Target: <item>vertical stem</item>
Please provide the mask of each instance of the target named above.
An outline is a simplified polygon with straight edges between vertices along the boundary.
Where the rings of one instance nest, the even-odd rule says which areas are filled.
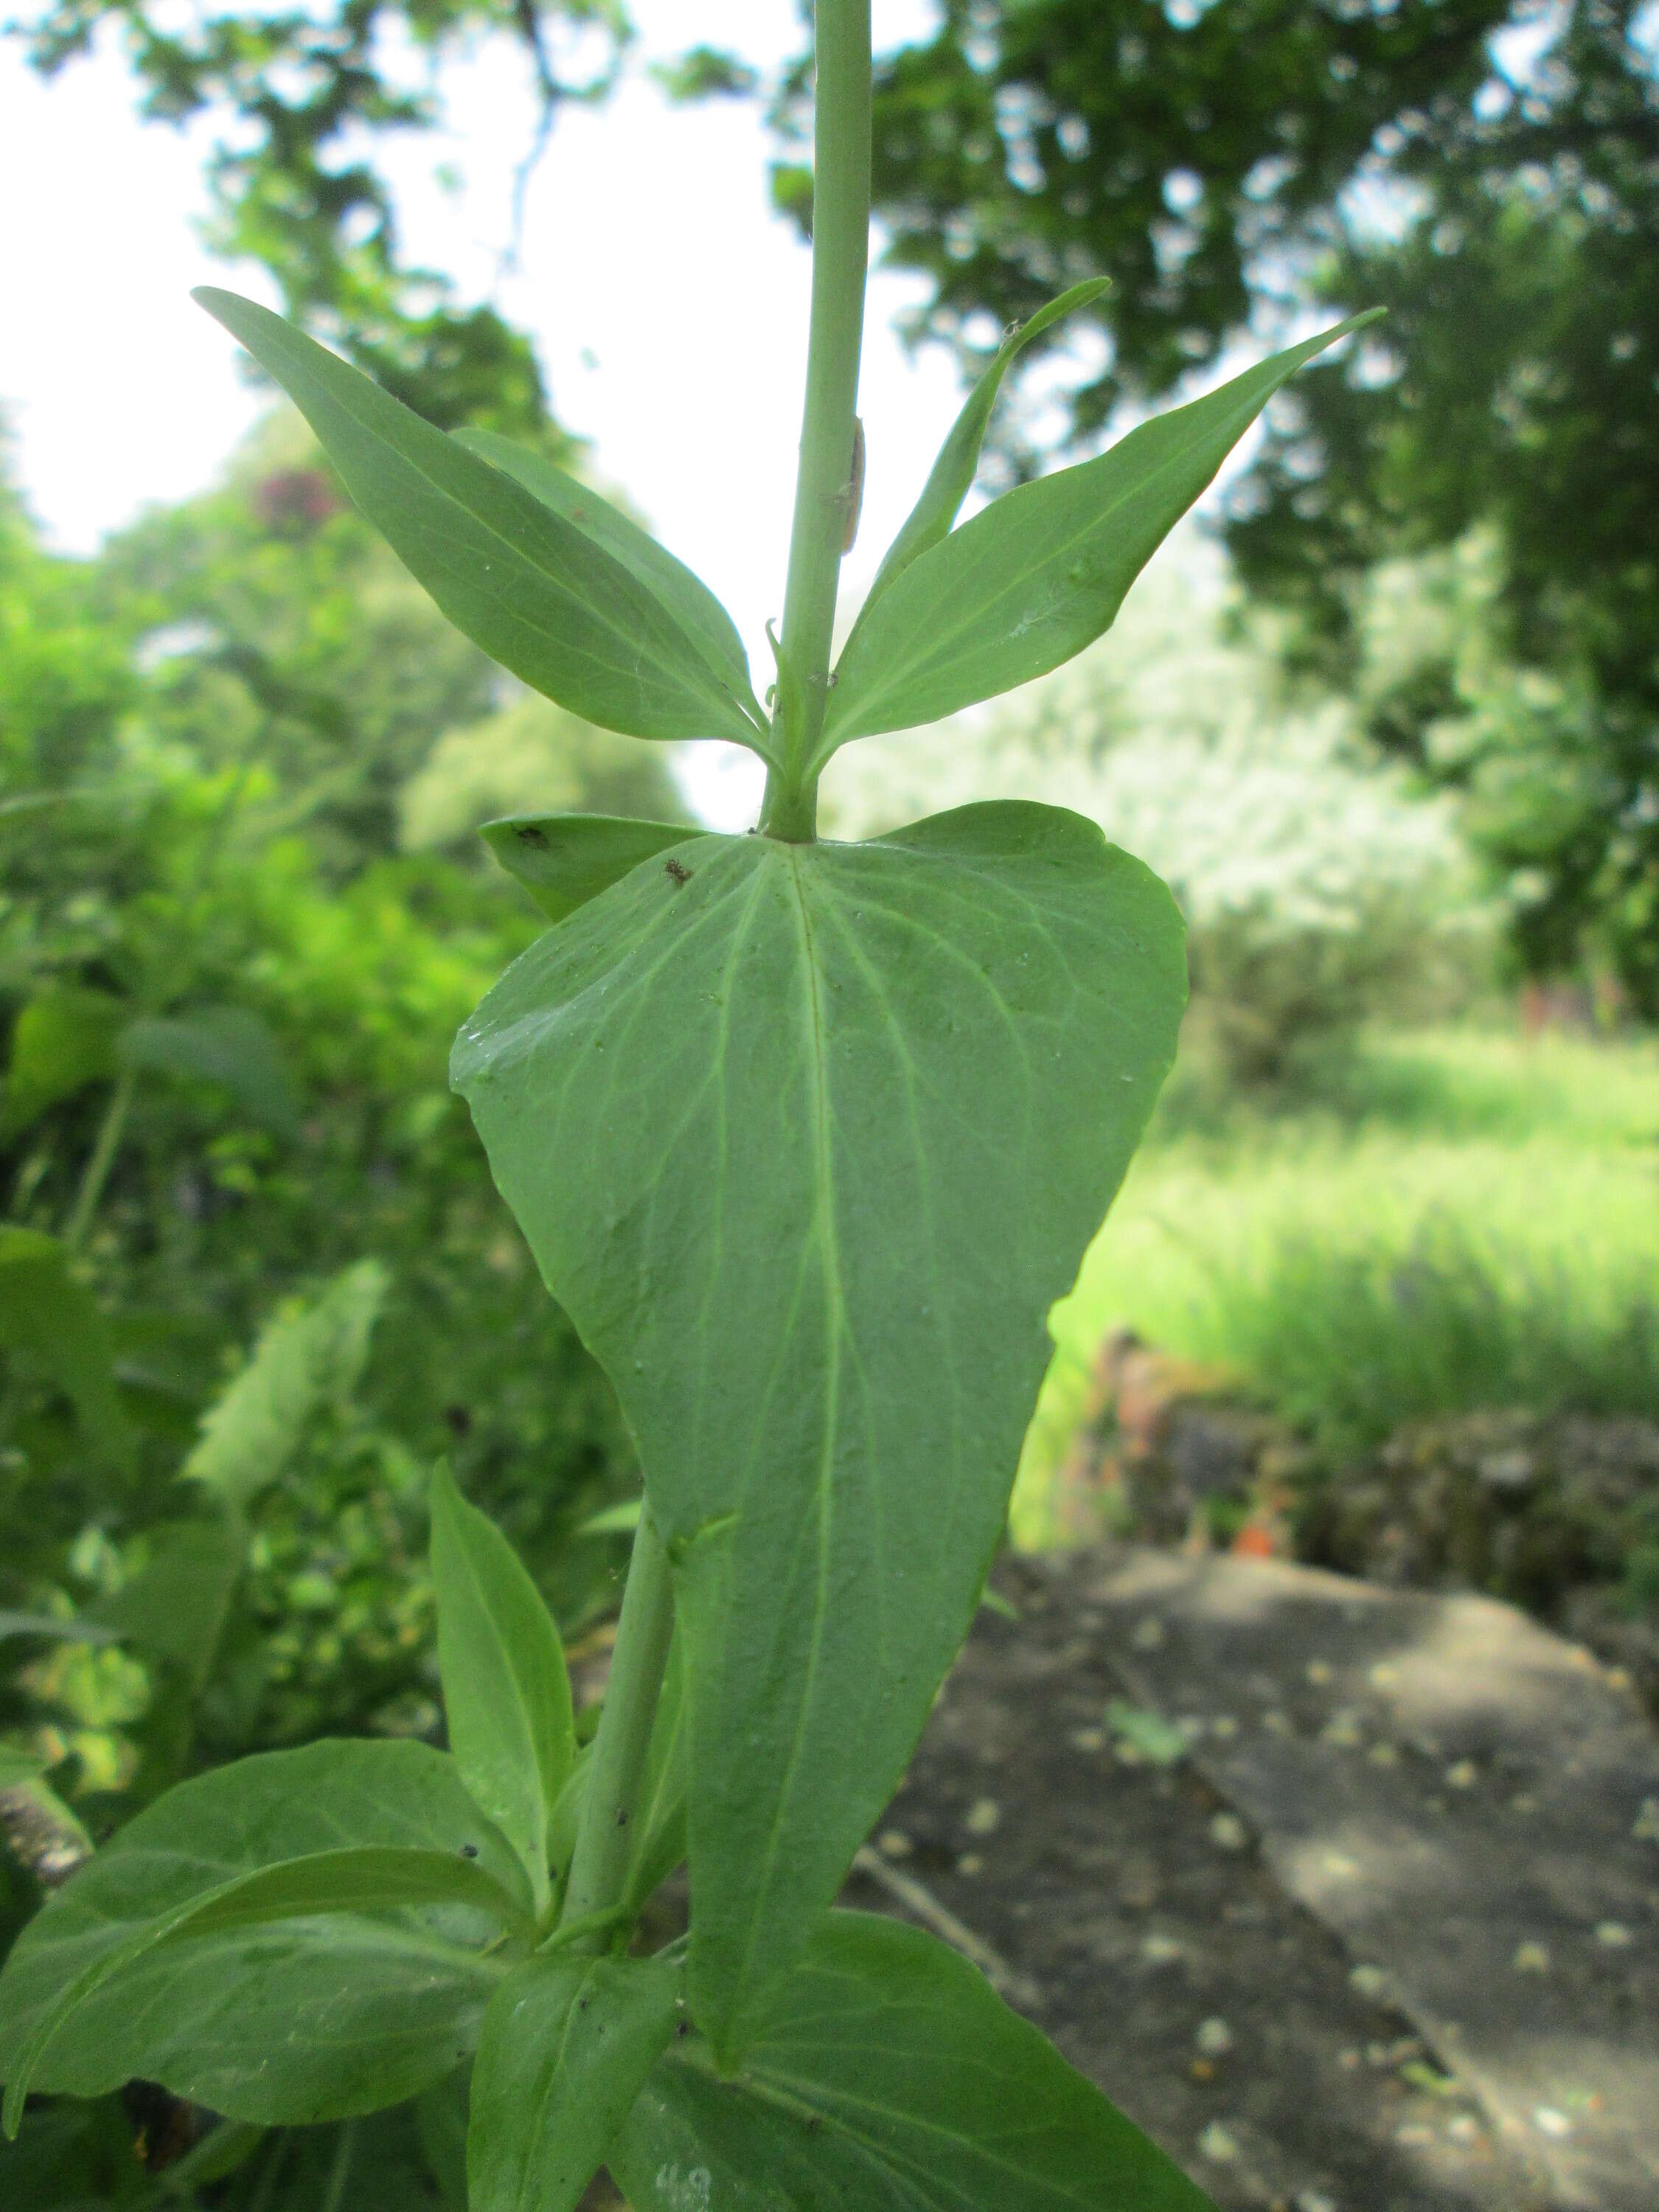
[[[655,1712],[674,1624],[668,1555],[647,1510],[641,1513],[620,1615],[608,1685],[592,1756],[592,1771],[580,1825],[562,1917],[566,1923],[606,1911],[623,1895]]]
[[[769,772],[760,827],[769,835],[808,842],[815,834],[816,781],[805,772],[817,744],[827,702],[829,663],[851,475],[868,251],[871,149],[871,0],[817,0],[812,286],[805,397],[781,641],[804,695],[795,726],[785,729],[782,769]]]
[[[359,2123],[353,2119],[343,2124],[322,2203],[321,2212],[341,2212],[356,2148]]]
[[[122,1073],[110,1097],[64,1234],[64,1242],[71,1253],[78,1249],[88,1231],[110,1172],[116,1158],[136,1088],[136,1073],[130,1068]]]

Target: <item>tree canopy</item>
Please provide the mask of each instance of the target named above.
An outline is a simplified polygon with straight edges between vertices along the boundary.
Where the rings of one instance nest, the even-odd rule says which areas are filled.
[[[1255,465],[1232,493],[1226,532],[1249,584],[1303,607],[1308,642],[1335,665],[1351,650],[1352,579],[1384,556],[1449,544],[1482,525],[1499,545],[1508,643],[1572,696],[1547,744],[1494,730],[1490,743],[1514,763],[1506,804],[1484,812],[1483,842],[1499,870],[1537,881],[1521,936],[1530,967],[1566,966],[1597,941],[1646,1012],[1659,1012],[1659,580],[1651,518],[1659,507],[1659,260],[1643,244],[1659,234],[1659,54],[1651,14],[1630,0],[944,0],[935,35],[884,58],[876,100],[875,198],[894,264],[929,281],[911,332],[981,356],[998,329],[1086,274],[1109,274],[1097,358],[1069,392],[1071,435],[1088,440],[1122,406],[1159,398],[1249,331],[1260,338],[1303,313],[1384,305],[1389,320],[1346,360],[1313,368],[1278,404]],[[1468,782],[1482,764],[1465,743],[1442,757],[1434,734],[1451,694],[1449,672],[1427,670],[1377,718],[1374,735],[1439,781]],[[787,160],[775,173],[778,202],[810,224],[811,178]],[[784,134],[799,134],[807,80],[797,69],[776,106]]]
[[[562,104],[605,96],[632,32],[622,0],[326,0],[318,8],[175,10],[161,0],[46,0],[24,33],[33,65],[51,77],[112,30],[133,71],[147,118],[179,125],[204,115],[215,125],[209,240],[225,258],[255,258],[276,276],[288,315],[339,343],[361,368],[442,428],[469,422],[523,435],[547,427],[546,398],[532,343],[489,305],[462,305],[448,276],[407,259],[381,156],[391,137],[431,129],[441,113],[441,64],[491,33],[518,42],[539,101],[540,127],[525,155],[524,179]]]

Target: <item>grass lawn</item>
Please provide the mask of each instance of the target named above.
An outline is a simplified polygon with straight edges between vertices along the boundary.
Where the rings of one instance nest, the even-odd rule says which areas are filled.
[[[1305,1425],[1333,1457],[1364,1451],[1407,1418],[1501,1404],[1659,1415],[1659,1042],[1606,1042],[1463,1030],[1379,1037],[1305,1086],[1293,1105],[1218,1108],[1199,1079],[1178,1067],[1115,1209],[1086,1256],[1075,1289],[1050,1317],[1057,1350],[1030,1431],[1014,1502],[1015,1540],[1036,1545],[1048,1535],[1048,1488],[1079,1415],[1090,1364],[1104,1334],[1124,1323],[1165,1350],[1231,1370],[1267,1403]]]

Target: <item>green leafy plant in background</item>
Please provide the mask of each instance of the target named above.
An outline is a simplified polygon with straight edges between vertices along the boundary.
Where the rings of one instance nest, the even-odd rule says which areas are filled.
[[[720,736],[750,747],[769,770],[757,832],[701,836],[602,816],[519,820],[495,839],[556,919],[463,1026],[451,1068],[545,1280],[613,1382],[643,1465],[644,1498],[598,1732],[579,1748],[559,1635],[514,1550],[441,1474],[433,1487],[432,1550],[448,1743],[324,1741],[198,1775],[159,1798],[55,1895],[17,1942],[0,1983],[6,2126],[15,2132],[30,2090],[95,2097],[139,2075],[250,2128],[355,2119],[471,2076],[465,2173],[473,2212],[570,2212],[603,2162],[639,2206],[1200,2207],[1200,2193],[963,1962],[929,1937],[833,1906],[857,1848],[896,1785],[983,1591],[1049,1345],[1044,1324],[1118,1187],[1172,1057],[1185,987],[1181,924],[1164,885],[1079,816],[1015,799],[959,809],[858,846],[817,839],[817,781],[839,745],[989,697],[1065,661],[1109,627],[1133,576],[1269,398],[1331,331],[956,526],[1005,356],[970,400],[837,664],[830,665],[838,567],[855,527],[862,434],[855,417],[869,210],[869,0],[819,0],[812,327],[794,522],[769,712],[755,696],[732,623],[692,574],[584,485],[491,438],[448,437],[265,311],[216,291],[203,301],[297,400],[356,501],[451,618],[524,681],[593,721],[645,738]],[[683,1857],[689,1863],[690,1930],[650,1956],[635,1946],[644,1903]]]
[[[440,1453],[510,1532],[571,1624],[602,1597],[617,1548],[567,1540],[574,1522],[638,1480],[611,1392],[538,1282],[443,1070],[456,1023],[537,927],[532,901],[495,870],[473,832],[513,798],[672,817],[678,799],[665,750],[584,726],[538,696],[511,700],[513,782],[457,790],[447,750],[491,737],[501,672],[447,623],[341,496],[301,418],[283,407],[251,439],[212,491],[145,519],[85,562],[44,553],[0,489],[0,1610],[83,1616],[146,1569],[160,1530],[190,1498],[172,1479],[228,1376],[278,1311],[372,1254],[391,1279],[361,1385],[342,1412],[326,1407],[249,1518],[260,1565],[240,1595],[193,1731],[191,1763],[210,1763],[331,1729],[429,1729],[437,1717],[424,1552],[426,1473]],[[102,1711],[125,1658],[14,1638],[0,1649],[0,1734],[75,1760],[59,1781],[100,1834],[150,1795],[159,1768],[133,1754],[145,1731]],[[124,1072],[111,1033],[142,1011],[161,1029],[203,1006],[235,1008],[267,1037],[301,1111],[278,1122],[257,1083],[234,1088],[208,1069],[143,1067],[112,1121]],[[48,1053],[73,1039],[77,1010],[90,1051]],[[50,1670],[49,1720],[31,1682]],[[0,1951],[22,1913],[0,1912]]]

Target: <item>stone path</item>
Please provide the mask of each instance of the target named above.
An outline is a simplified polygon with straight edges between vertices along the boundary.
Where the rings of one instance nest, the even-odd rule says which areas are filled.
[[[1654,2212],[1659,2205],[1659,1738],[1587,1656],[1489,1601],[1401,1595],[1296,1567],[1117,1549],[1008,1564],[998,1578],[1022,1619],[983,1614],[851,1895],[963,1932],[1022,2005],[1227,2208],[1332,2212]]]
[[[1593,2212],[1653,2212],[1659,2204],[1659,1738],[1586,1654],[1492,1600],[1382,1591],[1345,1578],[1283,1565],[1140,1553],[1092,1572],[1085,1586],[1131,1687],[1161,1708],[1204,1719],[1194,1760],[1255,1827],[1275,1877],[1341,1937],[1356,1959],[1387,1972],[1404,2010],[1493,2115],[1506,2141],[1547,2178],[1553,2202]]]

